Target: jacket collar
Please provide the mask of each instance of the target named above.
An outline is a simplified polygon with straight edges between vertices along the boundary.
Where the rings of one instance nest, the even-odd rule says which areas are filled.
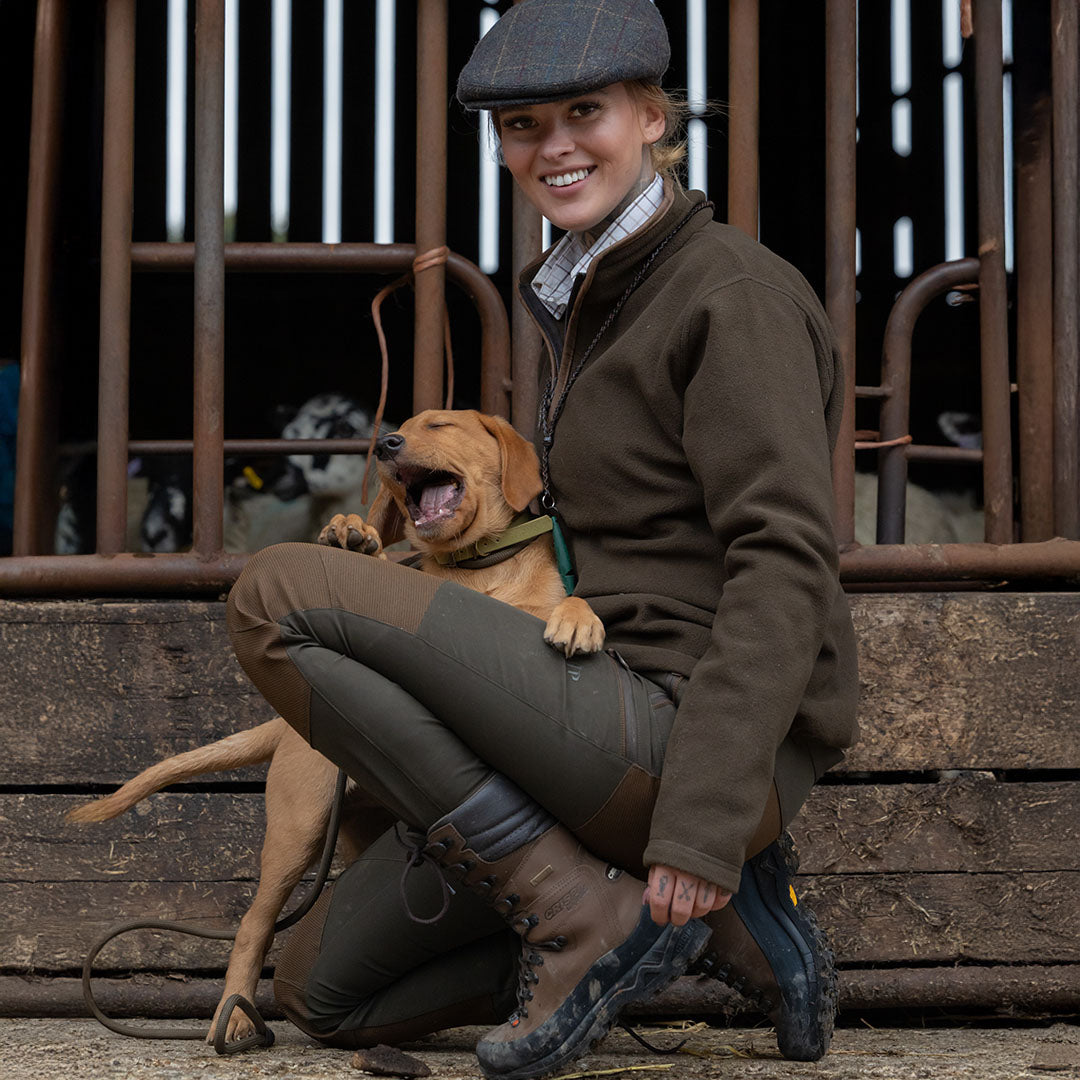
[[[692,207],[706,199],[705,193],[695,190],[687,192],[665,180],[665,197],[660,209],[644,227],[597,255],[591,264],[586,281],[590,302],[606,303],[621,295],[637,265],[648,255],[659,240],[685,217]],[[692,235],[708,224],[709,215],[699,214],[665,250],[654,265],[658,266],[688,242]],[[528,292],[533,278],[548,256],[546,252],[524,268],[518,279],[519,294],[529,308]],[[563,321],[573,318],[574,308],[571,304]]]

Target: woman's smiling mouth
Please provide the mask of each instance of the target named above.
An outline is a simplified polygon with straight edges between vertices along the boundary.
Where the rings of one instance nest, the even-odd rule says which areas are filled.
[[[546,175],[542,177],[544,183],[549,187],[563,187],[571,185],[586,179],[595,168],[595,166],[591,166],[568,171],[563,173]]]

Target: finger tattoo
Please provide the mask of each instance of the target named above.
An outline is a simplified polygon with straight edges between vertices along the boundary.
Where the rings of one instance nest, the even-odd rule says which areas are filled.
[[[669,878],[665,875],[661,875],[658,886],[658,891],[660,896],[664,896]]]
[[[692,884],[684,881],[681,886],[680,900],[691,901],[693,900]]]

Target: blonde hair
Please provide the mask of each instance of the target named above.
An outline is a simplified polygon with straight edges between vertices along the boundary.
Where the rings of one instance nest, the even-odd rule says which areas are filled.
[[[638,106],[654,106],[660,110],[665,119],[665,130],[662,136],[649,147],[653,168],[666,179],[678,185],[680,181],[677,169],[686,156],[686,141],[683,133],[688,112],[686,101],[649,80],[628,80],[625,85],[630,96]]]

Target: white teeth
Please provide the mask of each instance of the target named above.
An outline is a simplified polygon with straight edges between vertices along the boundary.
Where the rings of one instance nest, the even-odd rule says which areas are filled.
[[[585,179],[589,174],[589,170],[585,169],[578,169],[578,170],[555,176],[544,176],[544,182],[549,186],[554,186],[561,187]]]

